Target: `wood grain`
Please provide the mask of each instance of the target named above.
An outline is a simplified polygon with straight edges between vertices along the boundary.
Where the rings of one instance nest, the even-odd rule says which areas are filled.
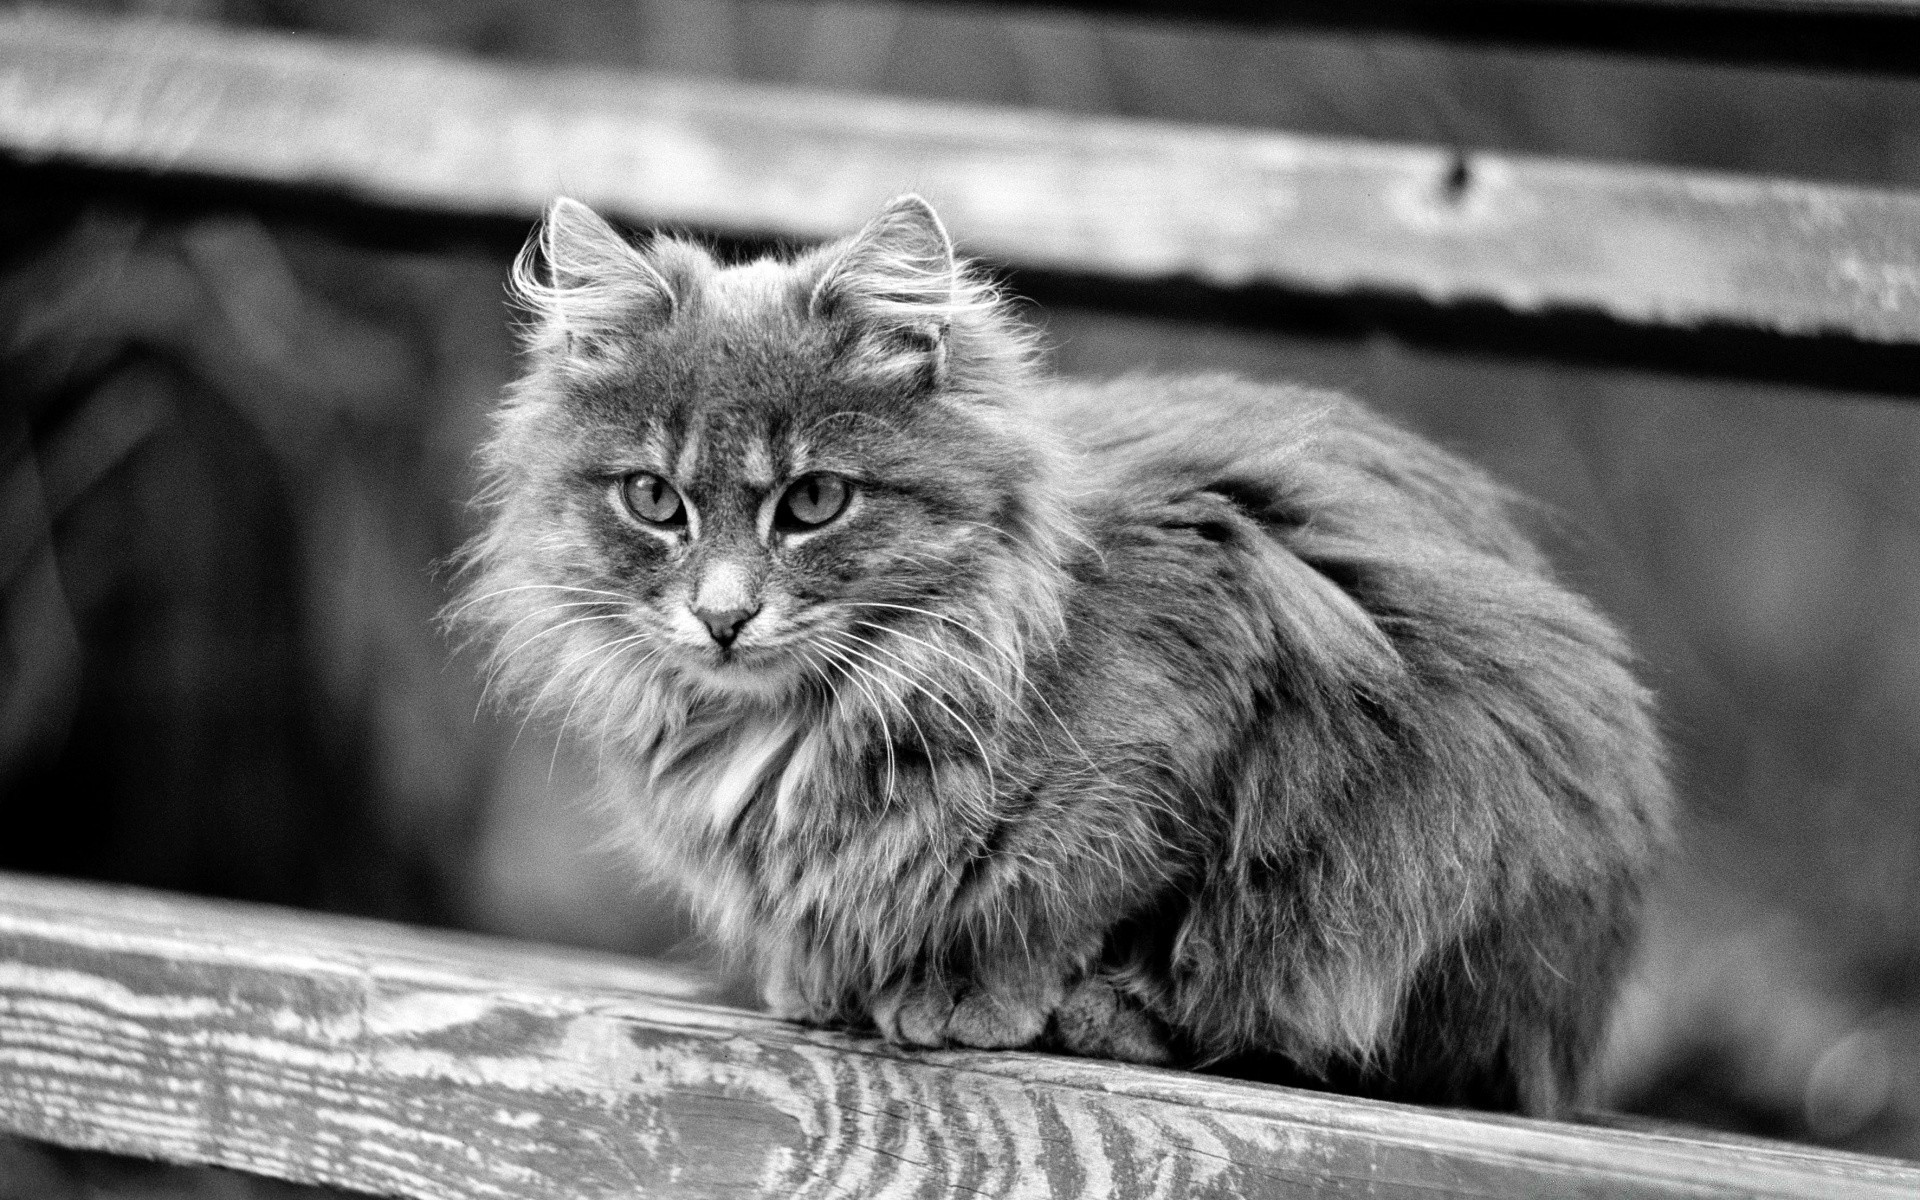
[[[15,876],[0,876],[0,1129],[52,1142],[415,1198],[498,1197],[580,1200],[619,1196],[1093,1197],[1494,1196],[1887,1197],[1920,1195],[1920,1167],[1751,1141],[1712,1140],[1395,1106],[1155,1070],[1015,1053],[904,1053],[867,1041],[806,1030],[702,1001],[707,982],[685,969],[404,927]]]
[[[1257,283],[1314,294],[1407,297],[1434,304],[1487,303],[1520,313],[1583,312],[1648,327],[1734,326],[1796,335],[1829,333],[1886,344],[1920,345],[1920,196],[1862,189],[1487,154],[1460,159],[1441,149],[746,86],[597,70],[517,67],[401,49],[134,20],[109,21],[16,10],[0,17],[0,150],[18,157],[321,189],[424,211],[533,217],[550,196],[566,192],[640,225],[668,223],[734,233],[818,239],[855,229],[887,196],[912,188],[931,196],[971,252],[1019,265],[1138,281],[1186,278],[1225,288]]]

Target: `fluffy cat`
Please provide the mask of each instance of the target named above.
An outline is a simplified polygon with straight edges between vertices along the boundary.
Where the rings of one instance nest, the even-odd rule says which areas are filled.
[[[1510,520],[1504,492],[1474,468],[1334,394],[1212,377],[1073,383],[1041,375],[1026,330],[954,250],[930,206],[909,195],[850,239],[788,259],[722,266],[700,247],[666,236],[635,247],[582,204],[558,200],[515,268],[531,363],[500,409],[486,453],[488,528],[470,549],[463,617],[496,643],[496,679],[528,709],[553,715],[595,746],[628,843],[650,871],[681,884],[713,937],[753,961],[775,1012],[921,1046],[1025,1047],[1246,1073],[1393,1098],[1553,1113],[1578,1102],[1669,807],[1661,744],[1619,633],[1551,574]]]

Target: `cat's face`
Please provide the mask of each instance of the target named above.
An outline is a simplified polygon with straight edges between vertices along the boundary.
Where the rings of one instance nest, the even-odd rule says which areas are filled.
[[[861,240],[792,263],[762,262],[724,269],[695,247],[665,242],[642,257],[596,220],[572,234],[597,240],[587,248],[547,245],[560,281],[596,293],[598,308],[552,337],[492,451],[520,499],[508,534],[519,541],[526,602],[552,609],[527,625],[553,631],[543,654],[570,654],[614,672],[664,671],[708,694],[779,701],[834,678],[891,697],[922,686],[907,630],[962,620],[1031,519],[1024,490],[1031,463],[992,411],[958,393],[954,372],[964,366],[945,311],[931,304],[924,313],[875,267]],[[918,243],[876,247],[894,268],[909,251],[952,273],[951,252],[937,223],[908,223],[881,232]],[[876,288],[883,313],[858,302]]]
[[[955,413],[893,402],[883,392],[850,388],[823,369],[813,340],[736,327],[723,334],[694,326],[683,337],[653,339],[624,373],[601,381],[557,485],[566,494],[561,519],[582,550],[568,565],[590,586],[627,595],[633,635],[668,665],[714,689],[776,691],[866,650],[865,630],[912,608],[943,608],[947,597],[971,590],[970,574],[996,534],[1003,499],[991,465],[947,448],[968,433]]]

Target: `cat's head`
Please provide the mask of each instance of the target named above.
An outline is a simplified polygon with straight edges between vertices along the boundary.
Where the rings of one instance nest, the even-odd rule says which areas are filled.
[[[1044,441],[1022,407],[1032,400],[1028,339],[989,288],[959,262],[933,209],[911,195],[896,200],[855,237],[797,257],[723,266],[699,246],[666,236],[635,246],[584,205],[558,200],[515,269],[516,292],[529,311],[527,372],[503,405],[488,452],[490,527],[475,547],[469,613],[493,633],[504,676],[549,703],[617,704],[620,690],[668,680],[694,699],[789,704],[842,683],[875,697],[911,692],[956,653],[991,664],[1059,619],[1050,579],[1063,531]]]

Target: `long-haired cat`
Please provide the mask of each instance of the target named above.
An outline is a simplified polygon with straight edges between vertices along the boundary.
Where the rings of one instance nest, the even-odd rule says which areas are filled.
[[[648,869],[683,886],[712,936],[751,959],[776,1012],[920,1046],[1023,1047],[1245,1072],[1395,1098],[1552,1112],[1578,1102],[1669,805],[1661,745],[1616,629],[1561,585],[1509,519],[1507,496],[1477,470],[1336,395],[1215,376],[1078,383],[1046,378],[1009,307],[961,262],[927,203],[903,196],[851,239],[798,256],[723,267],[698,246],[666,236],[636,247],[580,203],[556,201],[514,274],[530,317],[527,374],[510,390],[485,453],[489,526],[471,549],[464,615],[493,640],[503,686],[592,742],[629,843]]]

